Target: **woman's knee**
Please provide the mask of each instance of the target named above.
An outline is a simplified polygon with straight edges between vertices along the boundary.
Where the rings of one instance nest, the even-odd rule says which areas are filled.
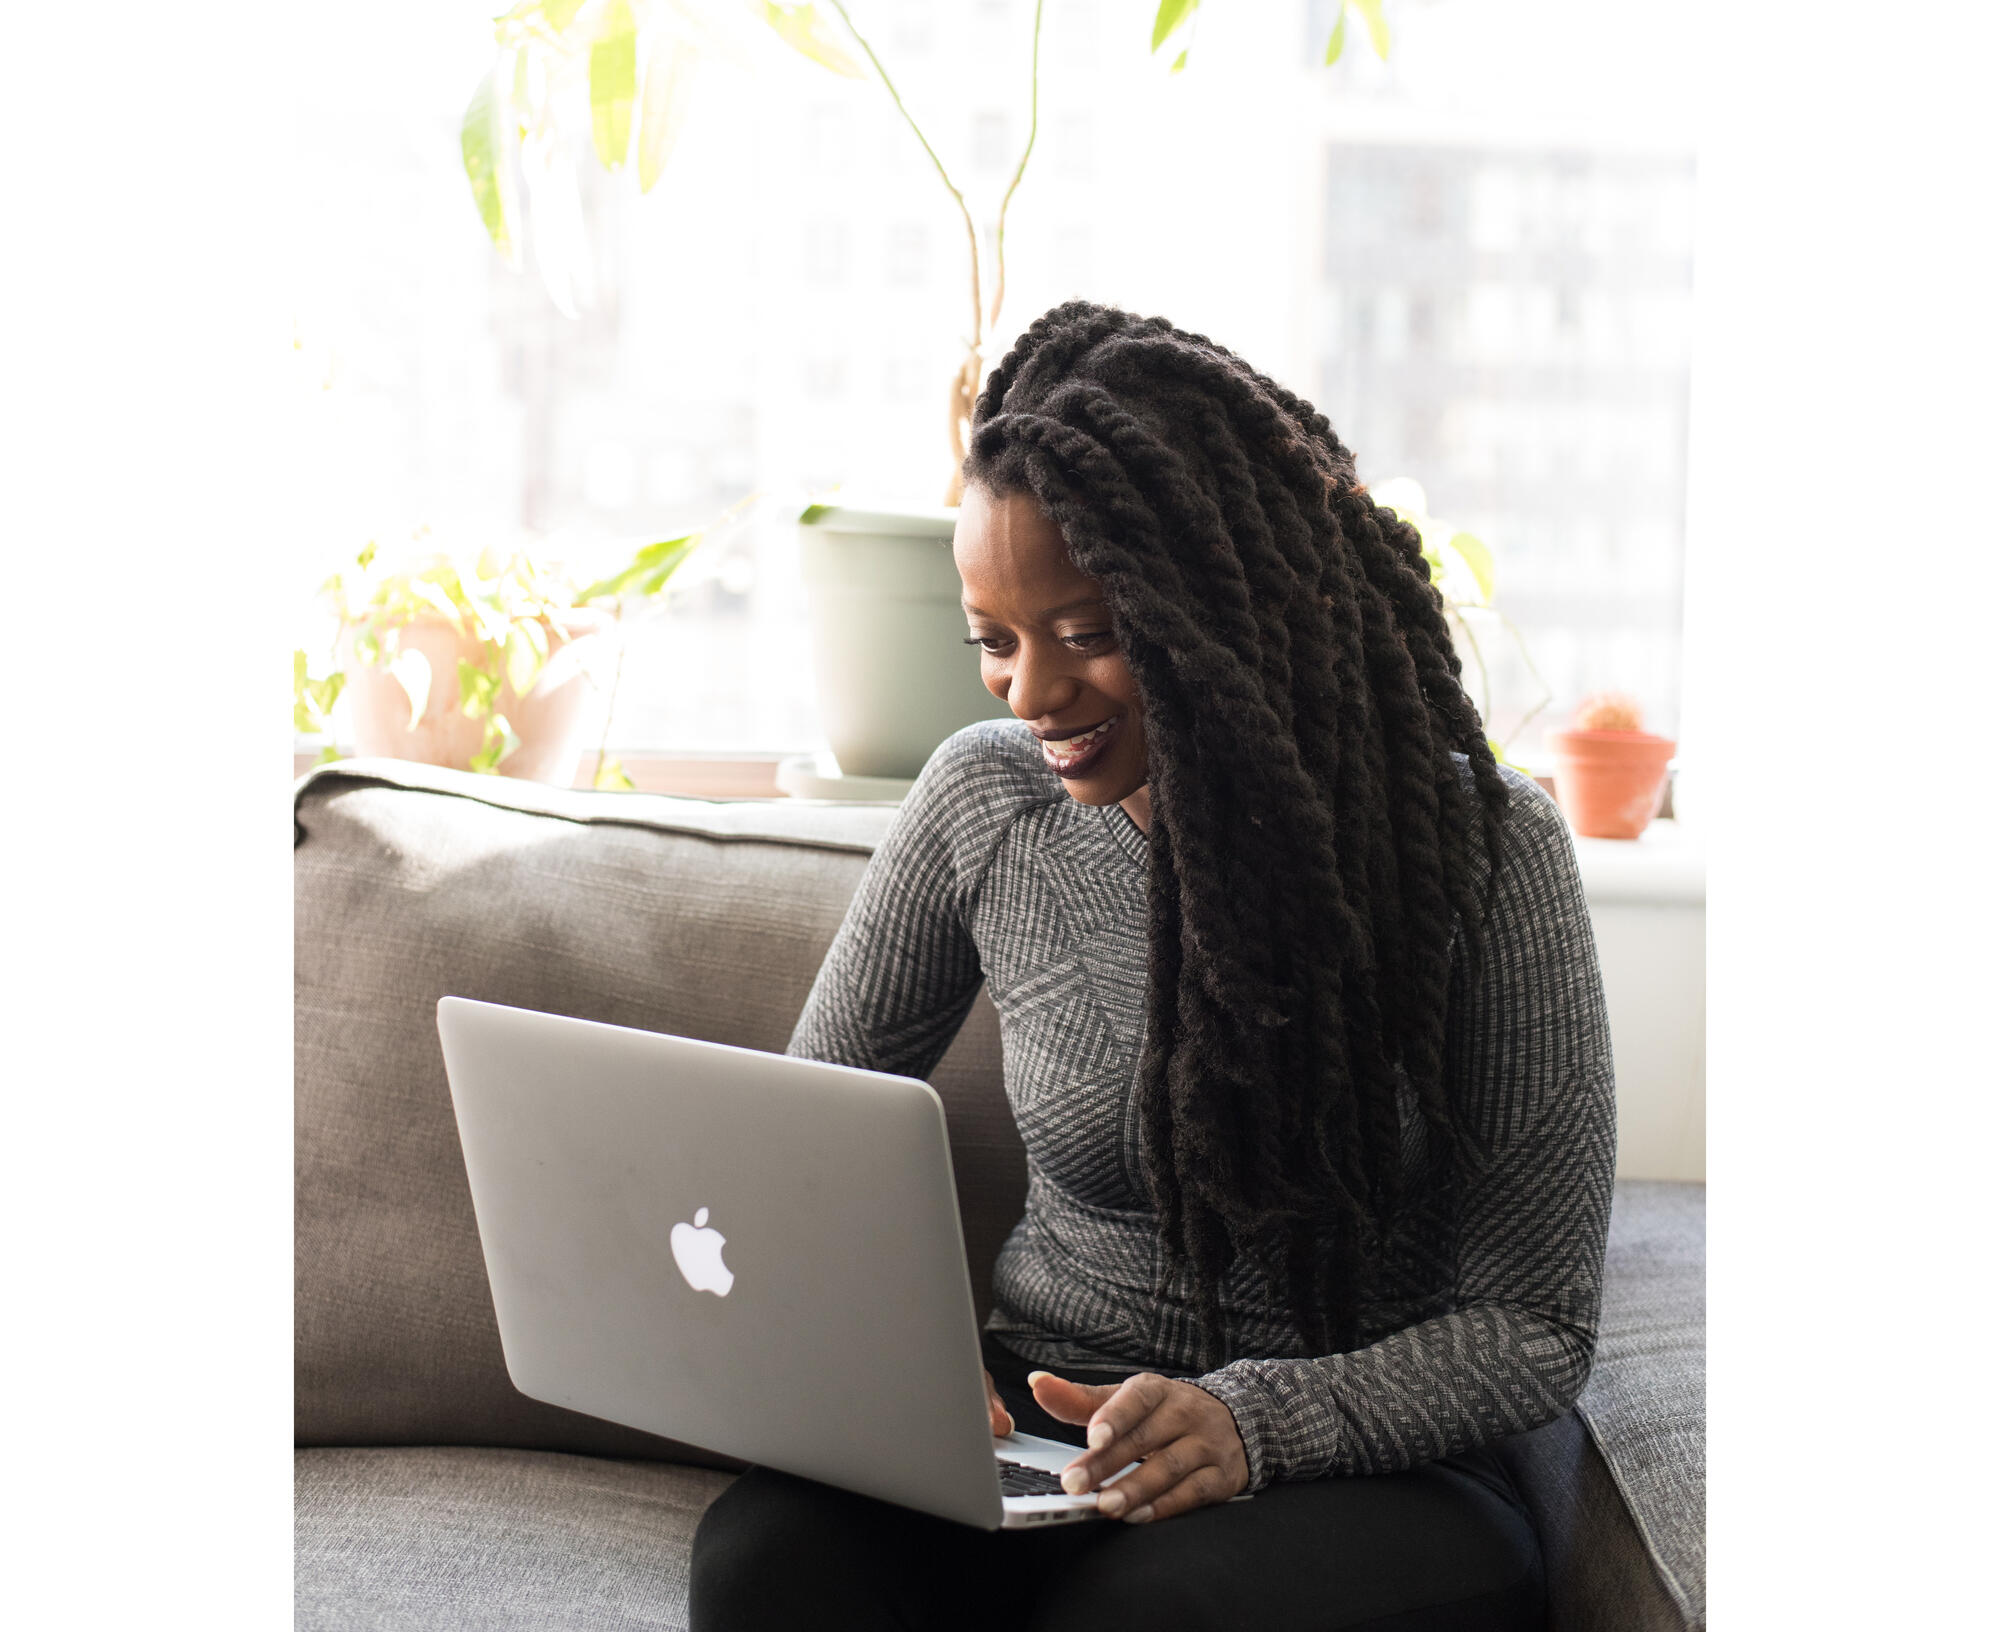
[[[690,1561],[689,1602],[691,1632],[754,1632],[795,1625],[834,1632],[847,1627],[878,1629],[927,1624],[928,1603],[948,1554],[975,1531],[761,1467],[743,1475],[709,1506],[696,1531]]]

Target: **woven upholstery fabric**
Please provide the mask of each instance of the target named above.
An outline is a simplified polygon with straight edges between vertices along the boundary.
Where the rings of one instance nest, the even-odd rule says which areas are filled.
[[[1639,1632],[1696,1632],[1705,1625],[1705,1185],[1623,1180],[1615,1188],[1607,1248],[1599,1339],[1591,1376],[1572,1414],[1500,1444],[1544,1539],[1550,1586],[1550,1632],[1617,1626]]]
[[[1543,1549],[1547,1587],[1547,1632],[1685,1632],[1692,1625],[1679,1610],[1659,1576],[1608,1469],[1576,1410],[1537,1429],[1502,1442],[1499,1448],[1533,1517]]]
[[[1705,1185],[1630,1180],[1616,1187],[1607,1260],[1616,1272],[1608,1274],[1595,1364],[1578,1409],[1668,1590],[1689,1627],[1705,1626]]]
[[[436,1629],[478,1628],[483,1632],[635,1632],[687,1628],[688,1551],[701,1513],[733,1476],[713,1470],[515,1450],[432,1447],[304,1450],[296,1453],[294,1587],[296,1632],[432,1632]]]
[[[435,1027],[435,1002],[445,993],[780,1052],[888,813],[871,809],[759,806],[563,790],[391,761],[349,761],[303,778],[295,794],[295,1434],[304,1445],[464,1444],[716,1461],[668,1442],[524,1398],[505,1373]],[[1026,1165],[1001,1089],[996,1017],[982,1000],[932,1079],[945,1101],[976,1294],[985,1311],[992,1260],[1023,1205]]]

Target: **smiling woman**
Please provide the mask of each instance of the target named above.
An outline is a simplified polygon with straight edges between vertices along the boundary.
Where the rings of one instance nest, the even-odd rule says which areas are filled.
[[[976,485],[965,494],[953,547],[971,633],[967,642],[980,648],[982,680],[1040,740],[1044,763],[1061,778],[1072,797],[1087,805],[1122,804],[1142,831],[1149,821],[1143,700],[1113,632],[1111,611],[1098,585],[1070,562],[1059,531],[1030,496],[1019,492],[996,496]]]
[[[1580,1392],[1593,1353],[1612,1172],[1611,1056],[1595,953],[1566,828],[1535,784],[1493,763],[1413,530],[1371,500],[1325,417],[1203,336],[1076,301],[1035,322],[980,395],[955,552],[984,682],[1015,717],[962,730],[934,754],[869,868],[797,1023],[793,1054],[921,1077],[937,1064],[983,984],[1000,1014],[1007,1091],[1030,1159],[1027,1209],[999,1256],[985,1344],[992,1419],[1077,1444],[1063,1484],[1123,1523],[990,1537],[758,1469],[730,1488],[704,1516],[691,1566],[694,1626],[1103,1625],[1523,1628],[1542,1624],[1542,1568],[1533,1525],[1491,1443],[1561,1415]],[[1005,1577],[1004,1602],[975,1584]]]

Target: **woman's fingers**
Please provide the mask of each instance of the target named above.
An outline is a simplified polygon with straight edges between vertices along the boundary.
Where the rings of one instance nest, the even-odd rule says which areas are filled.
[[[1027,1380],[1038,1404],[1057,1420],[1074,1424],[1088,1423],[1101,1406],[1118,1392],[1120,1385],[1079,1385],[1044,1371],[1033,1371]]]
[[[1143,1523],[1230,1498],[1248,1484],[1248,1464],[1233,1416],[1221,1401],[1198,1386],[1141,1373],[1112,1390],[1091,1415],[1086,1433],[1091,1446],[1062,1472],[1064,1488],[1077,1495],[1098,1488],[1100,1510],[1105,1516]],[[1102,1482],[1134,1462],[1139,1464],[1107,1487]]]
[[[1168,1483],[1165,1475],[1157,1482],[1165,1487],[1155,1490],[1134,1484],[1151,1467],[1155,1457],[1108,1489],[1100,1498],[1100,1509],[1107,1517],[1124,1519],[1128,1523],[1151,1522],[1226,1500],[1237,1490],[1220,1467],[1211,1462],[1195,1465],[1189,1473]],[[1191,1438],[1178,1441],[1169,1451],[1184,1447],[1189,1460],[1206,1453],[1207,1447]],[[1136,1485],[1128,1494],[1126,1486]]]
[[[1087,1420],[1086,1439],[1090,1447],[1064,1470],[1064,1488],[1078,1494],[1095,1488],[1121,1468],[1148,1455],[1179,1437],[1183,1430],[1170,1385],[1162,1376],[1141,1372],[1115,1388],[1102,1390],[1106,1396],[1087,1419],[1072,1416],[1071,1421]]]
[[[989,1408],[990,1430],[994,1437],[1003,1437],[1012,1433],[1014,1429],[1014,1422],[999,1394],[990,1371],[984,1371],[984,1375]]]

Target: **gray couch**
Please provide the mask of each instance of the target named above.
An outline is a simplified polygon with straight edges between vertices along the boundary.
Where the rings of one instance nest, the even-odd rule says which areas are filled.
[[[296,1606],[299,1629],[684,1627],[687,1547],[702,1510],[733,1476],[727,1459],[528,1400],[512,1390],[503,1365],[434,1028],[434,1002],[446,993],[779,1050],[889,811],[880,807],[700,801],[562,790],[390,761],[352,760],[304,776],[296,792]],[[1614,1207],[1601,1349],[1579,1409],[1505,1447],[1543,1533],[1555,1632],[1645,1632],[1704,1626],[1703,1193],[1700,1186],[1621,1183]],[[990,1263],[1021,1206],[1025,1164],[1001,1091],[997,1017],[982,999],[933,1079],[947,1107],[972,1277],[984,1309]]]

